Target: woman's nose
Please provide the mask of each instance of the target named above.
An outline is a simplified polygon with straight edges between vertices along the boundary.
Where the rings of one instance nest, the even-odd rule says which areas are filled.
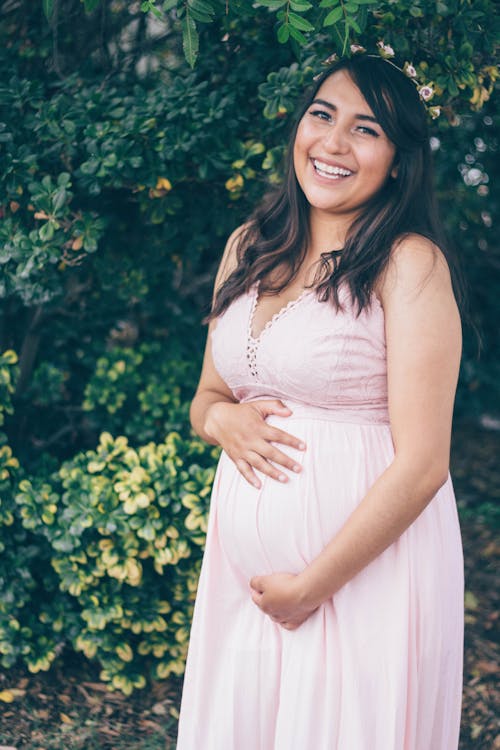
[[[325,137],[324,145],[327,150],[333,152],[338,152],[343,153],[349,149],[347,134],[338,122],[331,125]]]

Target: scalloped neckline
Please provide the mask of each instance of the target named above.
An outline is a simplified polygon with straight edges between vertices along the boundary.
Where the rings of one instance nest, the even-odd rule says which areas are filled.
[[[296,306],[309,294],[314,290],[305,287],[297,297],[290,300],[277,311],[271,317],[264,325],[257,335],[253,335],[253,326],[255,314],[259,301],[259,280],[254,284],[253,291],[253,296],[249,319],[248,330],[248,338],[254,343],[259,342],[263,335],[280,319]]]

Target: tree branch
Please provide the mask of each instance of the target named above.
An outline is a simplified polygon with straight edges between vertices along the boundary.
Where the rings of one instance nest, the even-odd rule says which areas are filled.
[[[35,310],[26,334],[24,338],[19,358],[19,362],[20,372],[15,393],[15,397],[19,397],[26,388],[30,380],[38,351],[41,337],[41,324],[44,317],[44,310],[40,304]]]

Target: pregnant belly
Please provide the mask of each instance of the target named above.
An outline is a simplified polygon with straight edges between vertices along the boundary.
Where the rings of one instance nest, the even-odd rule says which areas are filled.
[[[301,483],[295,475],[285,484],[260,475],[262,486],[259,490],[251,486],[239,473],[230,460],[223,454],[222,476],[217,499],[217,527],[221,544],[232,565],[246,580],[253,575],[279,571],[300,572],[309,559],[307,554],[309,530],[305,526],[306,521],[304,503],[300,490]],[[308,526],[312,525],[309,518]]]
[[[262,488],[256,489],[244,479],[226,454],[222,454],[212,503],[220,543],[235,572],[246,586],[251,575],[284,572],[298,573],[315,558],[339,530],[364,496],[369,487],[389,462],[392,446],[387,430],[365,426],[303,420],[288,419],[284,429],[306,441],[307,449],[304,453],[285,448],[286,452],[302,464],[302,470],[298,475],[288,471],[289,481],[282,483],[260,474]]]

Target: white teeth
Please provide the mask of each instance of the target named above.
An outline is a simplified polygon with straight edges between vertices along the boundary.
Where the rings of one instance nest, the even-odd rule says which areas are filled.
[[[339,177],[340,176],[349,176],[353,173],[350,170],[343,168],[326,164],[317,160],[313,160],[314,168],[321,174],[327,176]]]

